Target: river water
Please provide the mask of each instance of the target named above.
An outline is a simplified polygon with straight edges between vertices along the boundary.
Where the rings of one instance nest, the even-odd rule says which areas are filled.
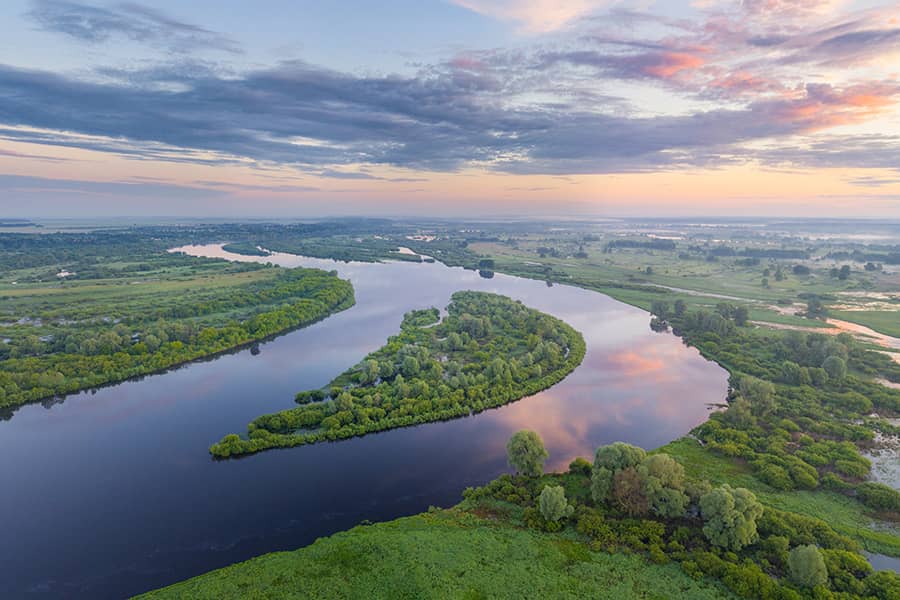
[[[268,257],[238,257],[212,245],[183,248],[191,254],[335,269],[355,285],[357,306],[262,344],[258,356],[247,349],[137,380],[20,408],[0,426],[0,598],[115,598],[152,589],[266,552],[296,548],[365,520],[385,520],[457,503],[465,486],[482,484],[506,471],[505,442],[512,433],[525,427],[539,431],[550,453],[548,469],[563,469],[574,456],[591,457],[595,446],[621,440],[652,449],[682,435],[706,418],[709,405],[724,400],[728,374],[670,335],[651,332],[647,313],[587,290],[497,274],[488,280],[475,272],[433,263],[344,263],[279,254]],[[414,308],[445,307],[454,291],[465,289],[502,293],[563,319],[583,333],[589,348],[583,364],[561,383],[537,395],[468,418],[401,429],[338,442],[271,451],[237,460],[212,461],[206,448],[227,433],[244,432],[248,422],[260,414],[290,407],[296,391],[323,386],[398,331],[403,313]]]

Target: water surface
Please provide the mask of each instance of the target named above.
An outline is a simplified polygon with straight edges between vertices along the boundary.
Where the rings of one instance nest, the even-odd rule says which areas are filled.
[[[384,520],[458,502],[465,486],[483,484],[506,470],[505,441],[519,428],[538,430],[550,452],[549,468],[562,470],[575,455],[590,457],[595,447],[621,439],[650,449],[682,435],[706,418],[708,404],[722,402],[728,374],[670,335],[650,332],[647,313],[588,290],[501,275],[487,279],[474,272],[433,263],[340,263],[281,254],[265,257],[237,257],[214,246],[190,247],[193,254],[336,269],[355,286],[357,305],[321,322],[263,343],[257,356],[248,349],[142,379],[20,408],[0,428],[0,597],[116,598],[169,584],[265,552],[296,548],[365,520]],[[238,460],[215,462],[206,448],[227,433],[245,431],[247,423],[260,414],[290,407],[296,391],[323,386],[398,331],[403,313],[414,308],[445,307],[454,291],[464,289],[503,293],[563,319],[584,334],[588,350],[583,364],[559,385],[524,400],[467,418],[380,433],[344,441],[271,451]]]

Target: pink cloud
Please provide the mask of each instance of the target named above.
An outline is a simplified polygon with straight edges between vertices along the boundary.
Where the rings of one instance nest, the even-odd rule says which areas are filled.
[[[794,125],[798,131],[811,132],[832,127],[859,123],[875,117],[894,104],[900,96],[900,84],[878,82],[859,84],[840,89],[827,84],[809,84],[799,91],[793,91],[778,99],[757,104],[756,108],[768,112],[771,118],[778,122]]]
[[[669,51],[650,56],[650,62],[641,69],[644,74],[662,79],[668,79],[677,75],[683,71],[694,70],[705,64],[705,60],[697,55],[684,52]]]

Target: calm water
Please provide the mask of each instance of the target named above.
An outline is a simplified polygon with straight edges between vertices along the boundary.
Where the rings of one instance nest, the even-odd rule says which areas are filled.
[[[576,455],[591,457],[596,446],[622,439],[651,449],[685,433],[707,417],[707,405],[724,399],[727,374],[671,335],[650,332],[646,313],[590,291],[500,275],[486,280],[474,272],[427,263],[347,264],[278,254],[260,260],[338,270],[356,288],[357,306],[311,326],[264,343],[256,357],[246,350],[143,379],[67,397],[64,402],[28,405],[0,425],[0,597],[119,597],[155,588],[269,551],[293,549],[368,519],[376,522],[458,502],[462,488],[483,483],[506,471],[504,443],[515,430],[528,427],[539,432],[551,454],[548,468],[561,469]],[[463,288],[502,293],[566,320],[585,335],[588,351],[583,365],[556,387],[513,404],[464,419],[386,432],[341,442],[272,451],[239,460],[213,462],[206,447],[229,432],[244,432],[247,422],[260,414],[290,407],[295,391],[322,386],[397,332],[404,311],[447,304],[452,293]],[[192,247],[194,254],[229,256],[216,246]]]

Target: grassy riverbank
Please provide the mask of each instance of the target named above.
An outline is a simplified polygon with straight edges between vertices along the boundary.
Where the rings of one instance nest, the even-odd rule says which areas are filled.
[[[203,599],[258,598],[387,599],[602,598],[613,600],[663,599],[677,597],[707,600],[733,598],[719,583],[693,580],[675,565],[653,565],[639,556],[591,551],[566,536],[536,532],[495,516],[460,508],[431,512],[385,523],[363,526],[325,538],[297,551],[269,554],[144,595],[149,600],[184,598]]]
[[[312,323],[354,305],[353,286],[332,273],[313,269],[283,269],[271,266],[192,257],[165,252],[165,241],[136,234],[92,234],[88,235],[20,236],[0,239],[8,248],[0,254],[0,408],[10,408],[32,401],[86,389],[160,371],[184,363],[230,350]]]

